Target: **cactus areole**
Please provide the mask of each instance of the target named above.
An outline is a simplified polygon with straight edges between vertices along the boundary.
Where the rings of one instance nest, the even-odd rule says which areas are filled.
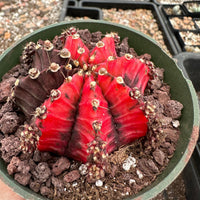
[[[119,36],[115,33],[106,34],[101,40],[97,42],[95,47],[89,50],[74,27],[64,31],[60,38],[63,43],[62,49],[57,50],[49,40],[39,43],[34,46],[35,50],[33,65],[27,76],[17,81],[14,91],[15,100],[28,119],[21,134],[22,150],[25,152],[33,152],[36,148],[40,151],[47,151],[86,163],[90,172],[87,177],[91,180],[97,180],[103,177],[107,159],[109,154],[120,147],[131,143],[135,140],[146,135],[148,128],[148,117],[155,114],[153,106],[147,105],[143,97],[153,67],[153,63],[147,60],[137,58],[130,54],[125,54],[119,58],[116,51],[116,43],[119,42]],[[30,45],[34,43],[29,43],[26,48]],[[40,58],[47,58],[43,60]]]

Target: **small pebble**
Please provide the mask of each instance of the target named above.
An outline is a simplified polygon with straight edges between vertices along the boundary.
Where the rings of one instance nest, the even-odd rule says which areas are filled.
[[[79,171],[77,170],[73,170],[71,171],[64,176],[64,181],[68,183],[72,182],[79,179],[80,177]]]
[[[85,164],[81,164],[79,168],[79,171],[81,175],[86,175],[88,173],[88,169],[86,165]]]
[[[125,171],[129,171],[132,166],[133,168],[136,167],[136,159],[133,157],[129,156],[124,162],[122,167]]]
[[[14,179],[19,183],[24,186],[28,185],[29,182],[31,178],[31,174],[30,173],[26,174],[21,173],[17,173],[14,175]]]
[[[44,196],[46,196],[50,194],[51,192],[49,188],[45,186],[42,186],[40,189],[40,193]]]
[[[173,127],[178,128],[180,126],[180,122],[177,120],[173,120],[172,123]]]
[[[76,182],[75,182],[71,185],[74,187],[75,187],[79,184]]]
[[[54,165],[53,164],[52,170],[53,174],[57,176],[59,175],[64,171],[70,167],[70,161],[65,157],[60,157]]]
[[[129,182],[130,185],[136,182],[134,179],[130,179]]]
[[[98,187],[102,187],[103,185],[103,181],[99,180],[98,179],[95,183],[96,186]]]
[[[125,171],[129,171],[131,167],[132,166],[128,163],[123,163],[123,168]]]
[[[136,172],[140,180],[141,179],[144,177],[141,171],[137,169]]]

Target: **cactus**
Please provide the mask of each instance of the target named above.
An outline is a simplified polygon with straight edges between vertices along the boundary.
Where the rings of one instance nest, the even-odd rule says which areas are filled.
[[[63,46],[61,50],[56,49],[52,43],[47,40],[36,45],[33,58],[33,67],[29,71],[29,75],[17,81],[14,91],[14,96],[17,104],[29,119],[22,133],[22,146],[24,151],[32,152],[36,147],[41,151],[47,151],[66,156],[87,164],[88,168],[88,180],[93,181],[104,177],[105,173],[106,161],[109,154],[123,145],[129,144],[136,139],[146,135],[148,127],[148,116],[146,112],[147,107],[143,99],[144,91],[148,82],[150,69],[148,63],[145,63],[129,54],[119,57],[117,56],[115,44],[119,42],[119,37],[114,33],[108,34],[90,51],[81,39],[75,28],[70,28],[62,34]],[[26,137],[31,133],[30,138]],[[31,138],[31,142],[26,141]]]

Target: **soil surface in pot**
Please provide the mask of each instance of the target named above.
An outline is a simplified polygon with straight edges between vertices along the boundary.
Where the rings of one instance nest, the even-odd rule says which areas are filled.
[[[148,120],[148,130],[146,136],[142,137],[128,145],[123,146],[106,156],[106,158],[103,162],[103,172],[99,178],[98,173],[94,179],[88,179],[89,173],[97,172],[96,168],[97,162],[93,160],[92,167],[88,165],[64,156],[58,156],[52,153],[38,151],[34,145],[40,135],[35,134],[32,128],[26,126],[28,125],[34,117],[30,119],[31,115],[27,117],[26,109],[31,109],[36,101],[37,97],[32,98],[32,102],[24,107],[17,101],[16,94],[16,87],[21,90],[22,99],[27,100],[24,87],[27,87],[25,79],[39,80],[39,78],[32,74],[33,69],[43,66],[45,73],[60,73],[64,77],[77,73],[79,66],[74,62],[70,62],[72,68],[69,68],[69,59],[65,58],[64,62],[60,56],[60,52],[63,47],[63,38],[65,38],[68,32],[66,31],[60,36],[56,36],[52,42],[48,42],[50,49],[45,46],[46,42],[39,40],[37,44],[30,43],[25,47],[20,59],[20,63],[3,76],[0,86],[1,117],[0,122],[0,128],[1,156],[6,163],[8,172],[17,181],[21,184],[28,187],[35,192],[52,199],[74,198],[81,199],[122,199],[137,193],[142,189],[152,183],[156,178],[166,167],[175,150],[179,135],[179,117],[181,116],[182,104],[170,98],[170,86],[163,82],[164,70],[160,68],[155,67],[151,61],[151,56],[146,54],[138,56],[134,50],[128,46],[128,38],[121,40],[115,39],[115,48],[118,56],[130,55],[139,60],[150,68],[149,74],[150,78],[144,93],[139,99],[145,102],[145,106],[144,112]],[[95,47],[97,42],[105,36],[100,32],[91,33],[87,30],[78,30],[78,33],[90,51]],[[53,60],[64,67],[52,72],[49,72],[49,65]],[[38,82],[34,87],[39,91]],[[82,67],[87,73],[90,69]],[[49,98],[49,94],[44,98]],[[42,73],[37,76],[42,76]]]

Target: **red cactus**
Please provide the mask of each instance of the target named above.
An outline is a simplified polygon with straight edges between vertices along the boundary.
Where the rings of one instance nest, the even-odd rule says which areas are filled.
[[[113,57],[113,58],[117,57],[117,54],[115,48],[115,42],[113,37],[112,34],[107,34],[102,40],[97,43],[95,48],[94,48],[90,54],[89,63],[94,65],[107,61],[107,60],[109,57]]]
[[[35,123],[42,133],[38,143],[38,149],[41,151],[48,151],[55,152],[61,155],[64,154],[68,143],[71,136],[71,132],[74,121],[77,103],[79,99],[83,82],[83,75],[79,72],[72,77],[68,77],[62,85],[56,90],[52,90],[51,97],[44,102],[41,107],[37,109],[37,116]]]
[[[69,51],[69,53],[68,57],[72,59],[77,67],[80,65],[82,68],[84,64],[87,65],[89,57],[89,50],[85,45],[81,39],[78,33],[75,34],[67,36],[65,43],[64,48],[65,49]]]
[[[124,82],[122,77],[112,77],[111,75],[107,74],[105,70],[101,69],[99,73],[98,80],[98,82],[103,92],[104,96],[108,102],[110,106],[110,110],[113,116],[115,124],[117,125],[117,129],[119,133],[119,146],[124,145],[130,143],[136,139],[145,135],[147,131],[147,120],[142,110],[141,111],[141,106],[142,106],[136,98],[138,98],[136,96],[130,88],[126,86]]]
[[[102,94],[101,89],[94,80],[93,76],[90,75],[85,77],[85,82],[83,88],[82,94],[78,109],[78,113],[70,142],[67,150],[67,154],[73,158],[81,161],[86,162],[92,151],[91,145],[95,146],[100,140],[103,145],[104,143],[103,147],[98,147],[99,151],[98,154],[99,160],[101,156],[105,155],[113,151],[117,146],[117,134],[113,124],[111,115],[110,115],[107,102],[104,98]],[[95,157],[91,158],[95,160]]]
[[[146,64],[139,60],[140,59],[134,58],[129,54],[125,54],[125,56],[114,59],[108,60],[106,62],[102,63],[100,63],[96,69],[94,71],[98,72],[101,68],[105,68],[107,71],[109,73],[116,77],[119,76],[121,76],[124,80],[127,85],[131,88],[137,87],[143,95],[146,86],[149,79],[149,68]]]
[[[64,46],[59,55],[64,58],[66,63],[73,61],[76,67],[83,68],[80,75],[80,71],[71,77],[67,77],[63,84],[58,80],[56,85],[61,86],[57,90],[51,87],[46,90],[47,85],[41,75],[46,74],[53,73],[53,76],[64,76],[69,74],[62,70],[71,67],[61,67],[56,63],[50,65],[49,69],[45,69],[43,73],[35,74],[33,79],[27,78],[18,85],[15,90],[17,99],[21,108],[25,107],[26,114],[29,109],[29,103],[30,99],[35,97],[37,99],[35,117],[31,122],[31,133],[35,130],[39,130],[41,134],[37,147],[41,151],[48,151],[67,156],[85,163],[89,162],[92,170],[95,168],[98,172],[96,178],[103,177],[103,169],[106,162],[107,155],[122,145],[129,144],[134,140],[145,135],[147,131],[147,119],[142,109],[145,108],[142,98],[143,93],[149,79],[149,70],[148,66],[129,54],[122,57],[118,57],[115,49],[115,41],[116,35],[110,34],[106,35],[97,45],[94,49],[90,52],[74,29],[66,32],[66,40]],[[31,96],[23,101],[20,95],[24,89]],[[41,93],[44,89],[46,93],[41,97],[37,90],[32,88],[38,88],[40,83],[42,87],[38,89]],[[44,101],[44,96],[46,96],[50,88],[53,89],[48,99]],[[63,63],[64,60],[56,58],[57,61]],[[38,102],[45,102],[38,108]],[[28,86],[30,81],[33,86]],[[54,80],[50,78],[51,83]],[[31,111],[34,105],[31,105]],[[56,52],[53,48],[52,52]],[[93,175],[90,179],[94,178]]]
[[[143,94],[146,87],[147,83],[149,79],[149,69],[147,65],[139,60],[140,59],[133,58],[130,63],[126,66],[125,73],[123,75],[124,80],[127,85],[132,88],[136,88],[135,87],[140,90],[141,93]]]

